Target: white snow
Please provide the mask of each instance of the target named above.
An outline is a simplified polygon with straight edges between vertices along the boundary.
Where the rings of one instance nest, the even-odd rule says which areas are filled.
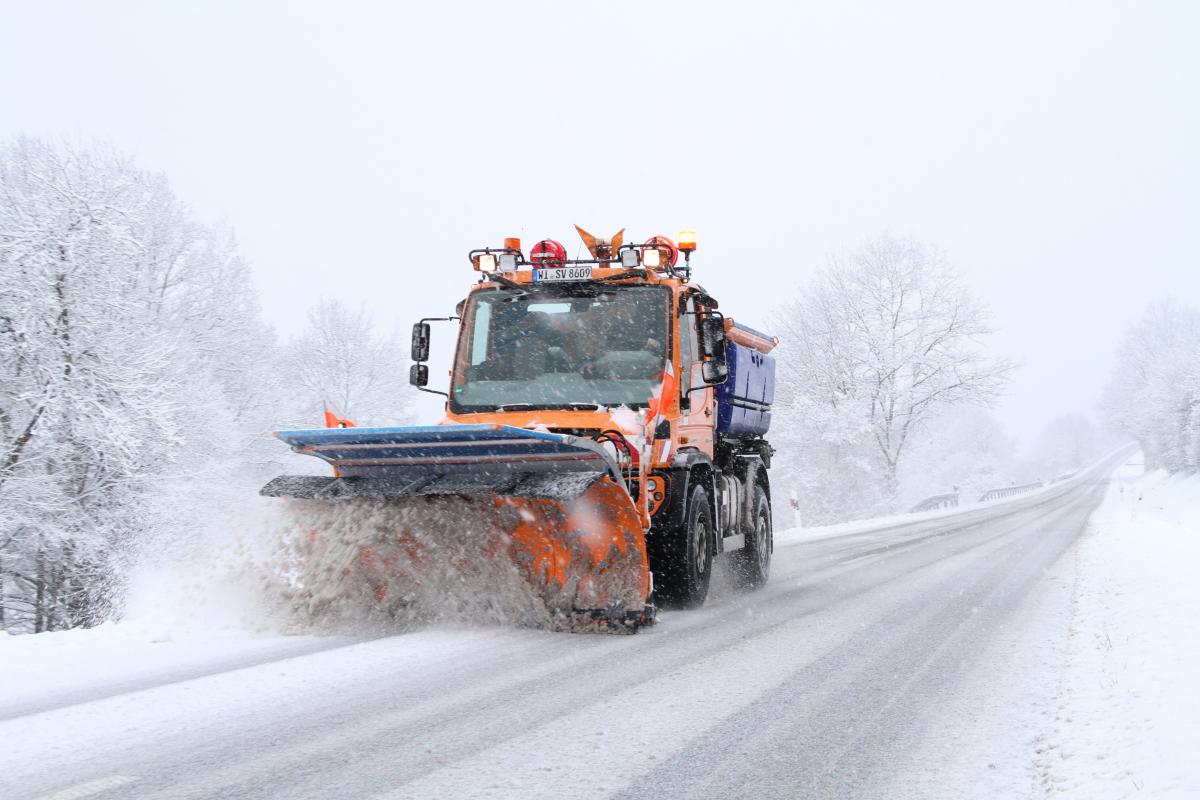
[[[644,411],[635,411],[626,405],[622,405],[611,411],[612,424],[625,434],[634,435],[641,434],[644,428]]]
[[[984,508],[989,508],[1025,500],[1049,490],[1059,488],[1053,485],[1011,497],[984,502],[964,503],[957,507],[914,513],[902,513],[843,522],[829,525],[808,527],[792,527],[775,531],[775,546],[789,546],[809,541],[863,533],[874,532],[917,523],[948,519]],[[788,512],[777,508],[775,512],[777,517]]]
[[[1069,637],[1059,681],[1059,705],[1045,743],[1059,752],[1058,757],[1043,759],[1042,773],[1054,788],[1094,799],[1135,795],[1151,797],[1200,797],[1200,600],[1195,577],[1200,563],[1200,475],[1169,477],[1159,471],[1137,478],[1137,467],[1129,466],[1116,479],[1102,508],[1095,514],[1079,555],[1078,580],[1072,599]]]
[[[216,731],[236,720],[262,719],[282,709],[310,706],[315,710],[336,705],[351,687],[376,685],[384,674],[433,674],[499,640],[511,640],[514,634],[499,630],[440,630],[362,642],[330,637],[287,637],[211,632],[207,636],[163,642],[150,638],[135,626],[109,625],[93,629],[19,637],[0,637],[0,664],[6,665],[0,707],[0,737],[7,743],[0,764],[0,797],[14,796],[7,792],[41,772],[40,764],[66,755],[136,748],[147,740],[199,730]],[[80,694],[103,688],[110,689],[91,698]],[[196,673],[196,668],[213,667],[211,674]],[[308,652],[300,662],[288,658]]]
[[[959,506],[916,513],[900,513],[864,519],[852,520],[830,525],[809,527],[797,526],[775,530],[775,545],[786,547],[804,542],[862,533],[874,532],[924,522],[948,519],[982,510],[1013,504],[1022,504],[1056,493],[1089,478],[1094,471],[1101,468],[1122,450],[1130,446],[1125,445],[1104,455],[1066,479],[1045,484],[1041,487],[1008,497],[985,501],[962,502]],[[781,504],[777,504],[775,510],[776,524],[792,512]]]
[[[1200,475],[1170,477],[1161,472],[1142,474],[1139,454],[1117,472],[1082,541],[1060,562],[983,658],[993,666],[946,698],[942,712],[923,734],[923,743],[896,771],[897,796],[1016,797],[1055,795],[1101,800],[1130,797],[1200,798],[1200,595],[1196,590],[1196,571],[1200,563]]]
[[[334,646],[350,640],[330,637],[268,635],[235,630],[166,628],[138,623],[109,623],[97,627],[33,635],[0,635],[0,720],[32,711],[91,700],[120,692],[232,669],[241,666]]]
[[[1142,475],[1136,457],[1118,472],[1078,546],[1058,563],[982,657],[993,668],[979,670],[961,684],[948,685],[910,752],[895,765],[895,797],[1026,797],[1048,795],[1085,798],[1200,797],[1200,598],[1193,587],[1200,558],[1200,476]],[[221,628],[159,612],[125,623],[37,636],[0,636],[0,736],[6,738],[8,779],[23,773],[43,758],[91,748],[101,735],[109,748],[134,748],[147,737],[218,728],[300,705],[334,706],[347,687],[374,687],[383,675],[420,675],[509,647],[536,647],[549,633],[506,630],[434,630],[370,641],[252,633],[236,628],[233,614]],[[538,785],[511,766],[537,767],[529,756],[555,741],[569,744],[573,769],[556,774],[557,786],[621,787],[685,744],[693,733],[761,695],[795,669],[794,658],[817,659],[849,627],[860,625],[853,600],[837,610],[840,622],[823,632],[803,617],[761,636],[760,651],[790,658],[767,661],[740,693],[722,693],[709,701],[688,686],[700,669],[734,670],[735,662],[702,662],[486,750],[462,764],[437,770],[400,792],[466,794],[472,786]],[[786,533],[787,541],[870,529],[872,522]],[[638,713],[655,726],[620,740],[603,735]],[[446,696],[401,713],[440,715],[462,696]],[[622,768],[606,775],[613,761],[589,763],[588,754],[594,748],[621,754]],[[872,523],[877,528],[955,512],[935,512]],[[731,673],[723,685],[741,686]]]

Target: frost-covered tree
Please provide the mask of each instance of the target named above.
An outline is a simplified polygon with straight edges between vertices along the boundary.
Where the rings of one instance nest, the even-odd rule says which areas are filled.
[[[300,424],[319,424],[324,408],[359,424],[390,425],[407,421],[411,415],[411,392],[407,379],[407,361],[395,333],[384,335],[378,334],[372,316],[363,305],[354,310],[338,299],[322,299],[309,309],[307,323],[304,332],[286,344],[284,358],[285,387],[288,394],[291,421]]]
[[[0,625],[8,629],[36,631],[91,624],[106,616],[119,596],[122,568],[151,529],[179,499],[164,496],[164,482],[190,482],[200,448],[217,461],[251,442],[258,391],[253,380],[254,348],[270,347],[269,332],[262,328],[247,271],[230,234],[199,225],[160,175],[138,169],[128,157],[104,147],[80,148],[22,139],[0,149],[0,510]]]
[[[891,508],[878,469],[878,456],[871,438],[867,417],[853,404],[832,402],[799,388],[797,375],[807,373],[792,346],[781,344],[780,349],[771,440],[778,452],[774,466],[778,475],[772,482],[787,493],[789,501],[797,503],[799,524],[816,525],[885,513]]]
[[[940,251],[913,239],[883,235],[835,257],[774,316],[780,339],[780,423],[785,437],[793,438],[791,473],[805,484],[804,475],[814,479],[827,499],[809,498],[810,503],[828,508],[821,515],[843,516],[875,512],[896,506],[899,470],[913,437],[946,409],[960,404],[989,405],[1003,386],[1011,364],[985,355],[981,341],[990,332],[987,313]]]
[[[1118,348],[1114,374],[1106,391],[1103,403],[1109,421],[1116,430],[1133,438],[1141,445],[1148,467],[1177,471],[1194,471],[1200,468],[1200,310],[1169,301],[1150,306],[1141,319],[1127,330]]]

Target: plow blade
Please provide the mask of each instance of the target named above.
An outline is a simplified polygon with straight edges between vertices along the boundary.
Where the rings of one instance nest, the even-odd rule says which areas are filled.
[[[494,425],[465,425],[398,428],[285,431],[275,434],[297,451],[323,459],[333,465],[337,477],[281,476],[260,490],[266,496],[289,498],[293,519],[306,533],[306,571],[321,602],[338,604],[350,596],[367,597],[378,608],[436,618],[442,612],[518,620],[554,627],[563,622],[631,631],[652,618],[650,574],[639,516],[610,457],[592,440]]]

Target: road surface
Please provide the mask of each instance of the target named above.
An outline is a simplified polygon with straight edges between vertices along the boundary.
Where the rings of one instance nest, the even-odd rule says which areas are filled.
[[[844,798],[889,796],[894,769],[939,719],[944,699],[969,677],[996,667],[980,655],[1080,536],[1107,483],[1107,467],[1065,486],[990,508],[884,529],[778,546],[768,587],[747,595],[718,584],[705,609],[662,613],[659,624],[634,636],[576,635],[514,629],[438,629],[363,641],[339,640],[225,665],[207,674],[188,672],[114,684],[109,692],[91,689],[85,695],[0,711],[0,796],[7,798],[454,798],[465,797]]]

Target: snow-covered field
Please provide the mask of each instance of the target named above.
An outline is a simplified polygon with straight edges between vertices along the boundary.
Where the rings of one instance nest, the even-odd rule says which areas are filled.
[[[1077,582],[1072,588],[1068,635],[1061,662],[1053,705],[1043,709],[1050,725],[1040,743],[1039,778],[1048,786],[1090,797],[1159,796],[1200,797],[1200,594],[1197,590],[1197,571],[1200,567],[1200,476],[1174,477],[1153,473],[1139,477],[1137,466],[1125,467],[1094,519],[1078,553]]]
[[[898,783],[913,796],[941,796],[992,797],[1060,795],[1092,799],[1136,797],[1200,798],[1200,598],[1195,581],[1200,562],[1200,474],[1187,477],[1143,472],[1138,455],[1118,471],[1076,549],[1053,568],[1040,590],[984,656],[996,668],[957,688],[940,726],[926,731],[925,745],[897,770]]]

